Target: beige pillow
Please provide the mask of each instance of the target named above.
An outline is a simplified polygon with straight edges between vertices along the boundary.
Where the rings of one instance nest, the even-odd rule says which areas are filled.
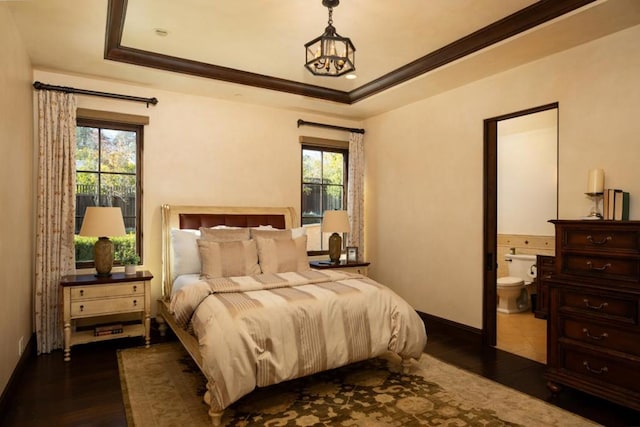
[[[216,242],[208,240],[198,239],[198,245],[202,266],[201,275],[210,278],[242,276],[260,274],[260,268],[258,264],[257,248],[255,241],[251,240],[234,241],[226,242]]]
[[[307,236],[306,235],[293,239],[269,239],[260,237],[256,238],[259,262],[262,273],[279,273],[288,272],[305,271],[310,269],[307,253]]]
[[[230,228],[216,229],[214,228],[200,227],[201,237],[203,239],[218,242],[224,242],[244,240],[250,240],[250,233],[249,229],[245,228],[240,228],[236,229]]]
[[[274,229],[270,230],[262,229],[251,229],[250,235],[252,239],[258,238],[279,239],[292,239],[292,232],[290,229],[284,230]]]

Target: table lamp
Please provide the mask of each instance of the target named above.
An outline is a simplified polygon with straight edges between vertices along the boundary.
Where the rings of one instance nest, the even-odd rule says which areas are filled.
[[[98,237],[94,247],[94,263],[98,277],[107,277],[111,275],[111,270],[113,265],[114,253],[113,243],[107,237],[122,236],[126,235],[121,208],[117,207],[87,207],[79,235],[90,237]]]
[[[325,211],[323,216],[322,227],[322,232],[331,232],[332,234],[329,238],[329,257],[332,263],[338,263],[342,252],[342,236],[338,233],[345,233],[350,231],[350,226],[347,211],[341,210],[334,210],[332,211]]]

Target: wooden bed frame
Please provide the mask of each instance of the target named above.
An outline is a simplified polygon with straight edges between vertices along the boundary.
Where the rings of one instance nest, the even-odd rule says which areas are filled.
[[[169,308],[169,304],[173,281],[173,249],[171,245],[171,229],[199,229],[200,226],[209,227],[220,225],[250,227],[256,227],[262,225],[271,225],[276,228],[292,228],[297,227],[297,219],[294,208],[288,207],[226,207],[162,205],[162,297],[158,302],[158,309],[156,319],[159,325],[160,335],[165,336],[167,324],[172,330],[203,373],[202,359],[196,337],[192,335],[178,325]],[[214,426],[220,426],[223,412],[208,410]],[[205,402],[210,405],[209,383],[204,398]]]

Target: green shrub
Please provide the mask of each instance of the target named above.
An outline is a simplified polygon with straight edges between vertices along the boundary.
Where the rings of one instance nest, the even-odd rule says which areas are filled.
[[[75,235],[74,238],[76,262],[89,262],[93,261],[93,249],[97,238],[93,237],[87,237]],[[114,245],[114,261],[119,261],[118,254],[131,253],[135,254],[136,249],[135,234],[131,233],[125,236],[123,236],[110,238]]]

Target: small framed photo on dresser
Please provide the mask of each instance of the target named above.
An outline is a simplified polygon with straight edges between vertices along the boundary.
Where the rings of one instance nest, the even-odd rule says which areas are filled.
[[[353,247],[350,246],[346,247],[346,259],[347,263],[356,263],[358,259],[358,247]]]

